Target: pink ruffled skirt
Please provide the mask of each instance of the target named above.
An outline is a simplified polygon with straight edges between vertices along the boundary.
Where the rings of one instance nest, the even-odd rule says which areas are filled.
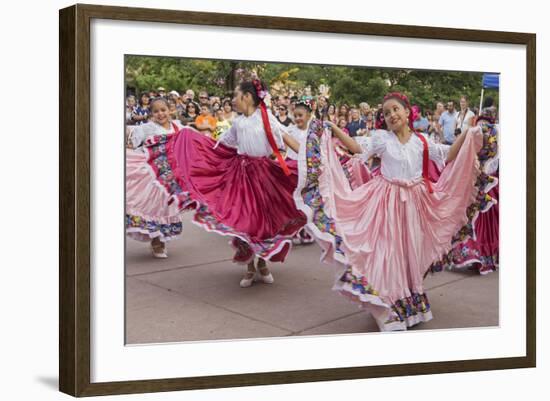
[[[149,159],[149,154],[139,150],[128,149],[126,153],[126,232],[129,237],[141,241],[150,241],[154,238],[159,238],[164,243],[182,234],[183,224],[176,204],[169,203],[170,195],[166,188],[157,181],[155,173],[148,163]]]

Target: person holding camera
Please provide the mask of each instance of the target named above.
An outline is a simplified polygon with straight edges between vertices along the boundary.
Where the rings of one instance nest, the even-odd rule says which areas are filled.
[[[452,100],[447,102],[446,111],[442,113],[439,119],[439,124],[441,127],[443,135],[443,140],[444,144],[451,145],[454,143],[456,136],[457,118],[458,114],[454,107],[454,103]]]

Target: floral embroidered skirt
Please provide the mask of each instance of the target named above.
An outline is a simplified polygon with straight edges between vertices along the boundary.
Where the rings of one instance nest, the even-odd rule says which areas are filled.
[[[453,236],[468,220],[467,209],[475,200],[477,190],[475,184],[479,174],[477,152],[481,146],[481,135],[468,135],[456,159],[445,167],[437,183],[433,185],[434,193],[429,193],[422,179],[407,181],[388,180],[379,174],[352,189],[350,179],[333,149],[330,133],[324,130],[320,122],[315,121],[310,124],[306,145],[299,154],[299,182],[294,195],[296,204],[308,217],[307,227],[316,238],[322,249],[321,261],[342,266],[333,289],[353,300],[372,313],[381,330],[405,329],[421,321],[432,319],[429,301],[423,287],[423,280],[432,263],[450,251]]]
[[[150,241],[155,237],[164,242],[181,235],[183,227],[179,211],[176,204],[169,203],[169,192],[156,180],[154,170],[148,165],[148,154],[138,150],[128,149],[126,155],[126,232],[129,237],[141,241]]]
[[[476,183],[477,192],[476,200],[468,209],[468,223],[453,237],[453,249],[439,261],[432,266],[431,271],[437,271],[442,269],[467,268],[476,270],[483,275],[498,270],[499,260],[499,208],[498,204],[499,194],[499,175],[497,149],[497,133],[493,126],[482,125],[483,137],[483,145],[478,154],[481,172]]]

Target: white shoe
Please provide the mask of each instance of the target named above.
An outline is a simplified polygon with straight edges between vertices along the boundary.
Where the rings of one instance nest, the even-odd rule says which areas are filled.
[[[152,254],[154,258],[164,259],[168,257],[166,251],[161,252],[157,252],[153,251]]]
[[[271,284],[274,282],[274,279],[270,271],[267,275],[262,275],[261,273],[257,273],[256,276],[258,280],[264,282],[262,283]]]
[[[240,282],[240,287],[245,288],[250,287],[253,283],[255,281],[256,273],[248,272],[247,272]]]
[[[154,249],[156,248],[151,245],[151,251],[154,258],[156,258],[163,259],[168,257],[167,255],[166,246],[164,243],[164,247],[161,249]]]

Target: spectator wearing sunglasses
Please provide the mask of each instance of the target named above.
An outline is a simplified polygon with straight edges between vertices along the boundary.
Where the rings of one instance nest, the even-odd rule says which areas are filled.
[[[209,105],[209,97],[207,92],[205,91],[200,91],[199,94],[199,103],[201,106],[207,104]]]
[[[287,127],[293,123],[293,122],[288,116],[287,112],[288,110],[286,105],[282,104],[281,103],[278,107],[278,112],[277,119],[280,123],[286,127]]]

